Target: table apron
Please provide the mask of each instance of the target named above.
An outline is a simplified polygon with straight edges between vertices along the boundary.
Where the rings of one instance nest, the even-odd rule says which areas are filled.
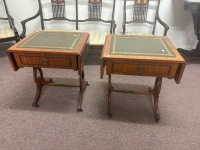
[[[125,61],[114,61],[110,60],[106,62],[106,71],[108,75],[111,74],[116,74],[131,75],[148,76],[163,77],[174,78],[175,75],[179,64],[178,63],[174,63],[156,62],[141,62],[133,61],[135,62]]]
[[[68,69],[72,69],[77,70],[78,68],[78,63],[77,56],[75,55],[65,55],[47,54],[40,54],[20,53],[15,53],[13,54],[17,64],[20,68],[25,67],[45,68],[57,68]]]

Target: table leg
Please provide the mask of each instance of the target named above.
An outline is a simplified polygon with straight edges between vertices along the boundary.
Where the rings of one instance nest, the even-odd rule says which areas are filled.
[[[154,110],[156,122],[159,122],[160,118],[158,104],[159,96],[161,89],[162,81],[162,77],[157,77],[155,81],[154,88],[153,87],[154,94],[153,92],[154,100]]]
[[[32,106],[37,107],[39,107],[38,103],[41,93],[42,88],[45,84],[54,82],[50,79],[51,80],[45,80],[43,76],[43,72],[41,68],[33,68],[33,73],[35,84],[36,82],[37,89],[35,98],[32,104]]]
[[[111,108],[111,94],[112,90],[111,79],[111,75],[108,75],[108,106],[107,115],[110,115],[108,116],[112,117]]]
[[[83,95],[86,88],[86,86],[88,86],[89,85],[87,81],[84,80],[84,70],[82,70],[80,75],[79,76],[80,90],[79,100],[77,106],[77,111],[83,112],[81,111],[83,111],[82,106]]]

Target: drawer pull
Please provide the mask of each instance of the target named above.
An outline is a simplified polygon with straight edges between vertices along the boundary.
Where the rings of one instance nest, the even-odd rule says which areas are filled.
[[[48,59],[46,58],[44,58],[43,61],[44,64],[47,64],[48,63]]]
[[[138,66],[137,69],[138,72],[143,73],[143,72],[145,68],[144,66]]]

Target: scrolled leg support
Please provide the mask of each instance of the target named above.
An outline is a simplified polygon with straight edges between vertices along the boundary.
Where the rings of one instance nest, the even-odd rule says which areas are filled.
[[[162,77],[157,77],[155,81],[154,90],[153,88],[154,94],[153,92],[154,100],[154,107],[155,119],[157,123],[159,122],[160,118],[159,112],[159,108],[158,104],[159,96],[161,90],[162,82]]]
[[[111,96],[112,88],[113,88],[111,84],[111,75],[108,75],[108,106],[107,115],[111,117],[112,117],[111,108]]]
[[[82,70],[80,75],[79,76],[80,91],[79,100],[77,106],[77,110],[78,112],[82,112],[83,111],[82,106],[83,95],[86,88],[86,86],[88,86],[89,85],[87,81],[84,80],[84,70]]]
[[[34,80],[36,84],[37,89],[35,98],[32,104],[32,106],[37,107],[39,107],[38,103],[41,93],[41,91],[44,85],[50,83],[54,82],[50,79],[51,80],[45,80],[43,76],[43,72],[41,68],[33,68],[33,74]]]

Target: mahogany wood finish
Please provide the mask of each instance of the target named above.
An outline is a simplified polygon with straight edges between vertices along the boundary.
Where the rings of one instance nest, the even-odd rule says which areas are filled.
[[[164,39],[167,44],[175,55],[174,57],[153,56],[137,55],[128,55],[110,54],[110,50],[112,42],[111,41],[112,37],[128,37],[133,38],[136,36],[114,35],[107,35],[101,58],[100,78],[102,79],[104,74],[104,69],[106,66],[106,73],[108,76],[108,109],[107,114],[112,117],[111,108],[111,93],[114,92],[119,92],[135,94],[139,94],[152,95],[154,98],[154,110],[156,122],[159,122],[160,119],[159,112],[158,102],[159,98],[159,94],[161,90],[162,80],[163,77],[166,77],[170,79],[174,79],[177,84],[179,84],[183,74],[186,63],[176,49],[172,44],[167,37],[159,37],[163,39]],[[148,92],[140,91],[134,91],[118,90],[113,88],[112,86],[111,79],[111,75],[113,74],[128,75],[147,76],[156,77],[155,83],[153,89],[149,88]],[[156,36],[152,36],[148,38],[157,38]],[[127,44],[121,49],[126,49]]]
[[[53,81],[51,79],[48,81],[45,80],[43,76],[43,73],[41,68],[33,68],[33,75],[35,83],[36,83],[37,89],[35,98],[32,104],[32,106],[39,107],[38,103],[41,93],[42,88],[43,86],[48,84],[49,83],[53,83]]]
[[[87,85],[90,85],[85,81],[84,76],[84,63],[88,53],[88,49],[89,35],[88,33],[80,32],[82,33],[76,32],[71,33],[71,34],[75,34],[77,33],[82,35],[73,50],[64,49],[56,49],[41,48],[33,47],[35,48],[27,47],[19,47],[20,44],[24,42],[28,41],[38,32],[43,33],[41,32],[53,33],[55,32],[59,34],[59,33],[63,33],[63,31],[49,31],[51,30],[46,31],[42,30],[44,31],[38,31],[34,32],[13,46],[7,50],[7,55],[14,70],[15,71],[16,71],[20,68],[27,67],[33,67],[33,74],[34,78],[37,88],[36,95],[32,105],[36,107],[38,107],[38,103],[40,96],[42,88],[45,85],[53,86],[76,87],[80,88],[79,100],[77,106],[77,111],[83,111],[81,107],[82,104],[83,94],[85,90]],[[48,68],[69,69],[73,69],[74,71],[78,71],[79,79],[79,85],[61,84],[54,83],[52,80],[48,80],[44,79],[43,75],[42,68]],[[69,40],[65,38],[66,42]],[[65,33],[69,33],[71,32],[67,32]]]

